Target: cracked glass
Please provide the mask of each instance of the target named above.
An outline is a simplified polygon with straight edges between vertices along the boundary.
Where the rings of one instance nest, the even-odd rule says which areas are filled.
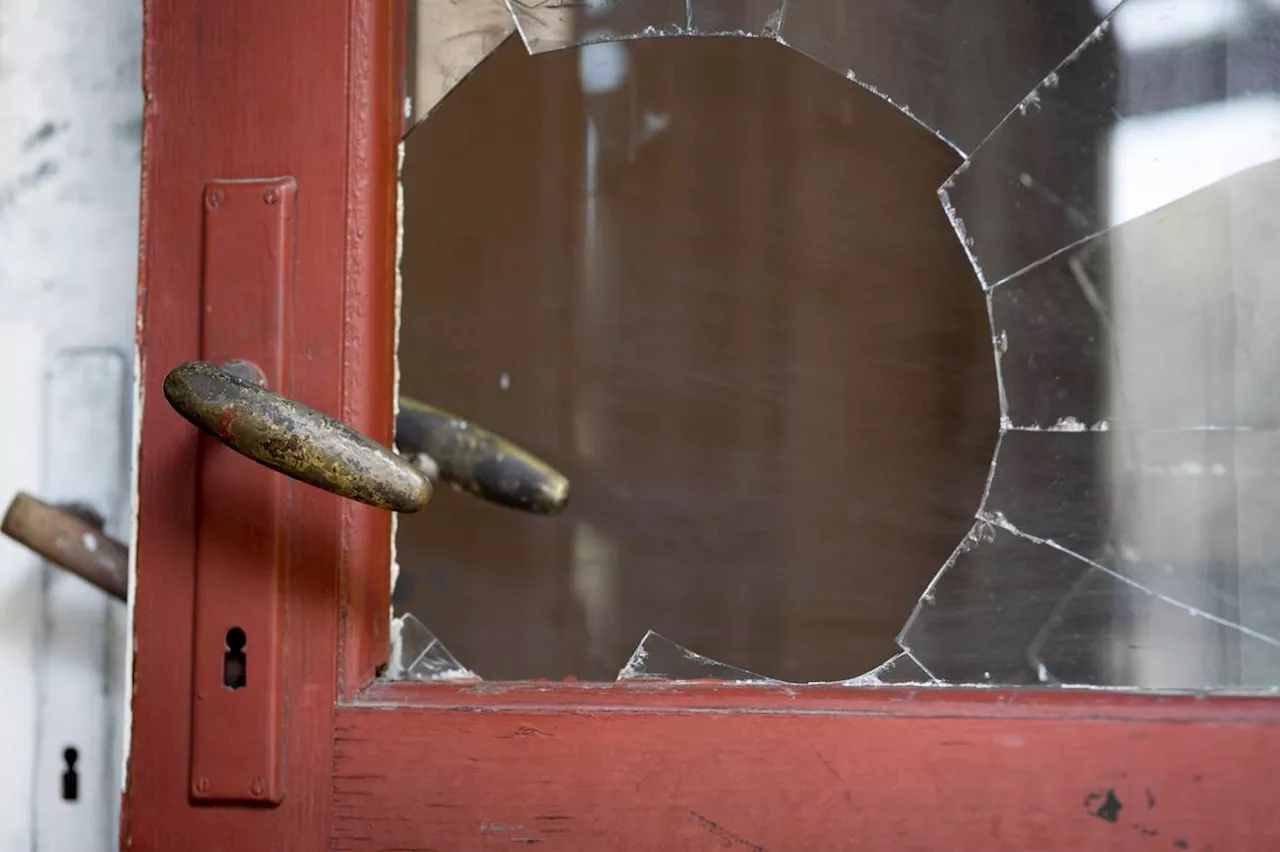
[[[1177,0],[1035,4],[995,0],[979,15],[957,2],[446,2],[419,0],[413,15],[404,147],[402,390],[495,430],[566,473],[574,494],[565,514],[539,518],[444,489],[425,513],[400,519],[391,680],[558,679],[1138,688],[1160,690],[1268,690],[1280,685],[1280,447],[1275,268],[1280,225],[1280,6]]]

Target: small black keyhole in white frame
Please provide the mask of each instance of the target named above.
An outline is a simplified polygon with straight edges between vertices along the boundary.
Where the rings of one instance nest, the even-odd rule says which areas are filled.
[[[78,773],[76,766],[79,757],[77,749],[73,746],[69,746],[64,749],[63,756],[65,766],[61,778],[61,796],[64,801],[73,802],[78,801]]]

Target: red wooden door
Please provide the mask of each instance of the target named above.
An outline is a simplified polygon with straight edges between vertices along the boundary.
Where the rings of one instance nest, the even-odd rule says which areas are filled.
[[[1280,839],[1265,780],[1280,751],[1280,713],[1266,696],[1007,688],[1016,677],[992,677],[1006,688],[641,682],[390,683],[377,677],[388,657],[392,516],[271,473],[203,438],[163,402],[165,374],[188,359],[250,358],[262,367],[270,388],[333,415],[386,446],[393,440],[397,145],[402,129],[403,10],[387,0],[206,4],[148,0],[144,80],[146,95],[139,341],[142,395],[132,724],[122,834],[126,848],[444,850],[533,845],[570,849],[1275,849]],[[1101,561],[1078,578],[1044,555],[1074,559],[1089,522],[1062,518],[1060,507],[1079,506],[1068,475],[1047,475],[1039,504],[1001,472],[1033,477],[1037,467],[1016,456],[992,478],[978,522],[948,564],[990,574],[1012,563],[1039,572],[1020,586],[1002,581],[960,592],[939,580],[908,637],[941,679],[973,684],[989,674],[972,654],[976,624],[919,630],[969,612],[1009,620],[1038,607],[1061,621],[1060,600],[1038,597],[1044,573],[1071,593],[1095,581],[1143,591],[1185,616],[1271,648],[1276,642],[1250,615],[1207,609]],[[975,268],[985,272],[993,323],[1018,306],[1022,268],[1100,230],[1094,169],[1057,169],[1072,155],[1039,139],[1046,126],[1013,123],[967,171],[999,178],[980,194],[958,174],[946,200]],[[606,23],[622,34],[688,29],[776,35],[832,66],[864,56],[891,97],[895,66],[850,7],[829,15],[695,2],[630,16],[613,6]],[[942,16],[931,62],[954,42],[975,45],[968,61],[1013,69],[993,76],[990,98],[959,103],[923,95],[916,113],[967,153],[1047,71],[1000,47],[1019,41],[1016,15],[1000,28]],[[1002,399],[1001,450],[1068,470],[1076,456],[1034,441],[1105,435],[1110,409],[1077,428],[1054,404],[1078,392],[1053,367],[996,335],[1006,381],[1055,391]],[[1013,114],[1044,112],[1059,143],[1076,126],[1081,82],[1064,73]],[[585,28],[569,9],[519,5],[523,36],[539,48],[571,45]],[[1082,323],[1060,325],[1044,351],[1078,346]],[[1071,670],[1076,643],[1037,658],[1055,670]],[[1258,686],[1256,680],[1223,678],[1167,686]],[[885,39],[905,38],[889,12],[879,19]],[[1037,185],[1042,172],[1075,176],[1062,185]],[[1045,309],[1072,318],[1066,295]],[[1014,641],[998,630],[982,642]]]

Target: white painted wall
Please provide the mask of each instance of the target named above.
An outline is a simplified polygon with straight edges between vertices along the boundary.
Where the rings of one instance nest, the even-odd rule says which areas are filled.
[[[87,501],[109,520],[108,532],[128,540],[128,472],[141,123],[141,2],[133,0],[0,0],[0,425],[0,511],[20,488],[47,499]],[[0,852],[116,849],[124,698],[125,608],[81,581],[47,566],[7,540],[0,540],[0,801]],[[79,799],[62,801],[63,751],[70,745],[78,750]]]

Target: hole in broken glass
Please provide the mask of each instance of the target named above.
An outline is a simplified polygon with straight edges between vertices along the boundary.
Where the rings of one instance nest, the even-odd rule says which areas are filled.
[[[509,41],[406,140],[402,371],[404,391],[484,423],[566,470],[576,493],[566,514],[552,521],[509,513],[444,490],[428,512],[399,521],[397,607],[429,624],[467,665],[487,678],[613,679],[650,628],[727,664],[788,681],[837,681],[874,668],[898,651],[892,640],[925,585],[968,527],[986,481],[999,413],[983,297],[932,193],[958,162],[953,152],[872,96],[802,56],[763,41],[667,39],[530,57]],[[467,282],[447,289],[422,282]]]
[[[1267,60],[1276,22],[1274,5],[1250,4],[1205,15],[1205,3],[1128,0],[1105,26],[1089,31],[1115,3],[1063,4],[1039,12],[1022,4],[996,19],[964,14],[959,3],[942,3],[898,34],[891,53],[857,44],[857,32],[881,34],[894,16],[869,4],[835,3],[810,10],[692,0],[683,27],[727,13],[734,22],[708,26],[777,38],[891,100],[958,150],[973,152],[939,194],[987,294],[1000,381],[1001,438],[987,495],[973,527],[928,589],[898,639],[905,650],[849,684],[922,682],[1244,689],[1280,685],[1277,554],[1270,523],[1280,500],[1272,344],[1277,302],[1268,283],[1280,229],[1275,208],[1278,107],[1275,63]],[[637,5],[624,2],[582,6],[558,18],[517,16],[525,42],[534,50],[668,31],[666,16],[633,26]],[[752,681],[761,676],[708,659],[650,631],[619,676]],[[582,547],[598,562],[615,560],[608,540],[587,528]],[[986,79],[955,51],[979,50],[991,69]],[[1069,44],[1028,45],[1026,32],[1051,33]],[[1058,26],[1038,28],[1020,15],[1059,15]],[[595,578],[583,594],[607,594],[609,583]],[[640,134],[665,129],[644,114]],[[742,629],[752,631],[750,609],[741,609]],[[1058,56],[1068,59],[1033,87]],[[857,54],[858,74],[840,67]],[[508,391],[513,377],[503,370],[500,388]]]

